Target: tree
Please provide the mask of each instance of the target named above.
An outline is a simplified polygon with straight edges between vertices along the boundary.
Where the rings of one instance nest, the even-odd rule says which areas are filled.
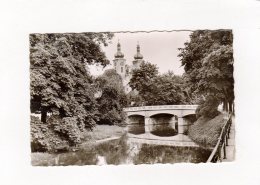
[[[225,110],[233,111],[232,110],[232,105],[234,98],[234,93],[233,88],[234,90],[233,68],[233,54],[232,47],[230,46],[221,46],[217,48],[216,49],[216,50],[207,55],[204,59],[203,64],[204,64],[201,70],[206,72],[201,74],[201,78],[200,82],[198,85],[198,90],[204,94],[206,93],[210,95],[213,95],[220,103],[223,102]]]
[[[197,111],[198,115],[202,116],[211,117],[217,114],[217,108],[220,103],[224,104],[227,110],[229,104],[229,110],[232,111],[232,106],[234,98],[233,60],[233,54],[232,43],[233,41],[232,32],[228,30],[218,30],[214,31],[204,30],[205,31],[200,30],[198,31],[194,31],[190,36],[190,42],[185,43],[185,47],[180,49],[180,54],[181,60],[185,70],[185,74],[184,76],[189,87],[189,91],[195,94],[200,96],[202,101],[200,106]],[[212,109],[213,113],[207,114],[211,111],[208,109]]]
[[[158,67],[155,65],[148,62],[142,62],[139,69],[137,69],[133,70],[132,78],[131,79],[129,83],[130,87],[134,90],[137,90],[142,100],[145,105],[148,105],[150,101],[149,101],[153,94],[151,93],[153,88],[154,83],[154,79],[157,77],[158,73]]]
[[[186,103],[186,98],[182,88],[183,84],[182,86],[183,81],[181,77],[177,76],[172,73],[168,73],[166,74],[162,74],[155,78],[154,83],[154,87],[152,93],[154,94],[152,99],[151,100],[152,102],[150,103],[157,105],[170,105],[174,104],[176,105]]]
[[[41,121],[45,123],[48,111],[59,115],[61,118],[66,117],[76,117],[80,127],[92,127],[95,122],[96,107],[94,99],[94,90],[92,87],[92,78],[86,68],[86,64],[99,63],[104,66],[108,64],[108,61],[105,56],[100,47],[100,43],[106,44],[107,39],[111,39],[113,35],[109,33],[81,33],[77,34],[70,33],[66,34],[30,34],[30,55],[31,103],[31,112],[41,112]]]
[[[154,64],[152,64],[148,62],[142,62],[139,69],[137,69],[133,70],[133,71],[132,77],[129,83],[130,87],[133,89],[135,89],[141,93],[145,93],[149,90],[153,80],[158,74],[158,67]]]
[[[182,90],[183,82],[182,78],[173,74],[170,70],[168,73],[160,75],[158,74],[158,70],[156,66],[147,62],[141,64],[140,69],[133,70],[133,76],[130,81],[130,85],[132,89],[136,89],[138,92],[138,96],[135,98],[142,102],[144,105],[148,105],[179,104],[186,102],[186,97]],[[135,103],[139,105],[141,103]]]
[[[125,117],[124,112],[123,114],[123,109],[127,104],[127,97],[124,91],[124,89],[121,77],[114,69],[110,69],[105,71],[103,75],[99,76],[96,80],[96,82],[97,88],[101,95],[97,100],[98,106],[98,115],[99,119],[98,124],[119,125],[124,121]]]

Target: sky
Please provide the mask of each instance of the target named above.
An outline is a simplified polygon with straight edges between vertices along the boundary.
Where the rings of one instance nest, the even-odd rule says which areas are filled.
[[[187,31],[182,31],[178,32],[167,32],[137,33],[115,33],[113,38],[107,47],[102,46],[102,49],[105,53],[107,57],[110,61],[110,65],[105,68],[94,66],[89,66],[91,74],[95,75],[99,75],[103,73],[105,69],[113,68],[112,64],[113,64],[114,55],[117,50],[117,44],[119,40],[121,46],[121,50],[124,54],[124,59],[125,57],[127,65],[131,65],[135,55],[137,51],[136,50],[137,43],[139,43],[144,60],[157,65],[160,74],[165,73],[171,70],[177,75],[182,75],[184,71],[183,67],[181,66],[181,62],[178,56],[179,52],[178,48],[183,48],[185,42],[189,41],[189,36],[191,32]]]

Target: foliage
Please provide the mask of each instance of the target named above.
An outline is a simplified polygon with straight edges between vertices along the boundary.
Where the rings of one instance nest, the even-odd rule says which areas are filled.
[[[83,126],[76,125],[78,124],[76,123],[81,123],[77,121],[75,117],[66,117],[62,118],[62,119],[56,116],[51,116],[47,121],[51,129],[57,133],[60,137],[65,139],[68,140],[69,144],[71,145],[75,145],[81,143],[82,133],[84,131]]]
[[[186,98],[182,90],[182,81],[181,77],[169,74],[163,74],[154,79],[154,83],[153,85],[154,87],[152,92],[154,95],[152,99],[151,100],[150,104],[154,103],[156,105],[163,105],[180,104],[184,103],[186,100]]]
[[[32,152],[46,152],[46,151],[50,152],[59,151],[63,150],[64,151],[68,150],[69,146],[69,142],[60,137],[50,126],[51,125],[43,124],[42,124],[38,117],[31,116],[31,148]]]
[[[142,62],[139,69],[137,69],[133,70],[132,78],[131,79],[129,84],[132,89],[136,89],[139,93],[140,94],[144,96],[142,97],[149,96],[149,92],[150,92],[152,88],[153,80],[158,74],[158,67],[155,65],[148,62]]]
[[[97,89],[101,92],[101,97],[97,98],[98,108],[98,115],[99,119],[98,124],[102,124],[115,125],[122,124],[125,118],[125,116],[123,112],[123,107],[125,107],[127,103],[127,97],[124,91],[124,89],[120,75],[116,73],[115,69],[110,69],[105,71],[103,75],[99,76],[96,80]]]
[[[142,99],[141,95],[137,93],[137,91],[135,90],[130,91],[127,95],[128,105],[129,106],[143,106],[143,102],[144,102]]]
[[[222,129],[226,121],[224,114],[220,114],[218,115],[212,119],[203,117],[201,117],[189,128],[188,133],[189,137],[195,142],[201,146],[207,148],[211,148],[215,146],[217,142]]]
[[[74,148],[70,146],[85,146],[84,142],[87,141],[104,139],[112,137],[118,137],[122,136],[125,132],[123,128],[118,126],[98,125],[94,127],[93,132],[89,132],[85,130],[83,131],[79,129],[75,122],[74,118],[66,117],[62,119],[57,116],[52,116],[47,119],[47,124],[42,124],[38,117],[31,116],[31,146],[32,152],[47,152],[54,153],[64,151],[68,151]]]
[[[132,100],[138,101],[142,101],[142,103],[135,103],[138,105],[158,105],[180,104],[186,102],[186,96],[182,90],[183,84],[183,79],[180,77],[175,75],[170,71],[165,74],[159,75],[156,65],[147,62],[143,62],[140,67],[140,69],[133,70],[133,76],[130,81],[129,85],[134,89],[138,91],[138,95],[132,97]]]
[[[94,96],[95,88],[93,85],[93,78],[89,73],[86,67],[87,64],[99,64],[105,67],[109,62],[101,49],[100,43],[106,45],[108,40],[112,38],[113,34],[107,33],[68,33],[64,34],[30,34],[30,73],[31,113],[41,113],[41,122],[37,121],[33,118],[31,121],[32,128],[31,132],[32,136],[32,150],[54,151],[63,146],[66,147],[77,145],[81,142],[82,133],[87,130],[92,128],[96,123],[97,117],[97,104]],[[51,113],[55,115],[47,120],[47,113]]]
[[[200,111],[200,116],[204,116],[211,117],[217,114],[217,108],[220,103],[229,104],[232,108],[232,103],[234,99],[234,90],[233,67],[233,54],[232,43],[233,41],[232,32],[228,30],[218,30],[214,31],[204,30],[200,30],[198,31],[194,31],[190,36],[190,41],[185,43],[185,47],[180,49],[180,54],[181,60],[185,70],[185,74],[184,77],[186,81],[189,93],[191,94],[191,91],[195,95],[193,97],[199,97],[204,103],[200,105]],[[211,109],[215,111],[208,114]]]
[[[70,33],[66,34],[30,34],[30,45],[31,93],[31,112],[41,112],[42,116],[41,122],[46,122],[46,116],[47,112],[52,112],[59,115],[61,118],[66,117],[72,117],[76,116],[80,125],[84,124],[86,128],[91,128],[95,123],[95,115],[96,107],[94,99],[94,91],[91,85],[92,81],[92,78],[86,68],[86,64],[100,63],[101,65],[105,66],[108,62],[98,43],[102,42],[102,43],[106,44],[106,39],[111,38],[111,34],[107,33],[102,34],[86,33],[77,34]]]
[[[201,102],[197,109],[196,110],[196,114],[197,118],[202,117],[206,117],[213,118],[219,114],[218,108],[219,102],[216,98],[217,97],[209,96],[211,95],[207,96],[206,100],[202,101]]]

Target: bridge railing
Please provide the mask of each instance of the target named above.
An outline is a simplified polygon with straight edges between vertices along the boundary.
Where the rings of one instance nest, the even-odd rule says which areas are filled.
[[[218,162],[222,162],[223,159],[226,159],[226,147],[228,144],[228,142],[230,131],[231,126],[232,122],[232,118],[231,114],[225,113],[227,117],[227,121],[226,122],[222,128],[221,132],[216,145],[213,150],[210,156],[207,161],[207,163],[211,162],[215,163]]]
[[[197,105],[157,105],[153,106],[147,106],[133,107],[129,107],[122,109],[127,112],[128,111],[134,111],[149,110],[156,110],[161,109],[159,110],[166,109],[195,109],[199,106]]]

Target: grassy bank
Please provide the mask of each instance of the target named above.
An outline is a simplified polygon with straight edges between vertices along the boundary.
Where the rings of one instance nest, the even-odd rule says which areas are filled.
[[[93,130],[86,133],[85,132],[84,139],[86,141],[90,140],[94,140],[94,141],[108,138],[115,137],[119,137],[123,135],[125,133],[124,128],[125,127],[121,127],[114,125],[96,125]]]
[[[79,129],[75,123],[70,120],[65,121],[55,117],[50,117],[44,125],[37,117],[31,116],[31,150],[33,153],[36,152],[61,153],[59,152],[73,151],[78,148],[81,144],[109,138],[118,137],[122,136],[125,132],[123,127],[120,127],[115,125],[111,126],[107,125],[96,125],[92,130],[86,129]]]
[[[225,117],[222,113],[212,119],[204,118],[203,117],[199,119],[189,128],[188,133],[189,137],[196,143],[205,148],[213,148],[216,144],[222,129],[226,121],[224,118]]]
[[[125,148],[118,148],[118,143],[122,142],[126,139],[123,136],[125,132],[123,127],[115,126],[101,125],[97,125],[93,130],[84,133],[83,143],[78,146],[76,152],[72,152],[68,149],[67,151],[56,153],[55,152],[51,153],[45,152],[46,153],[40,152],[35,152],[31,154],[31,164],[34,166],[44,166],[67,165],[83,165],[96,164],[98,160],[98,155],[106,155],[107,163],[116,164],[120,164],[119,156],[124,154],[123,149],[125,150]],[[95,141],[104,139],[113,137],[121,137],[120,139],[102,143],[96,144]]]

